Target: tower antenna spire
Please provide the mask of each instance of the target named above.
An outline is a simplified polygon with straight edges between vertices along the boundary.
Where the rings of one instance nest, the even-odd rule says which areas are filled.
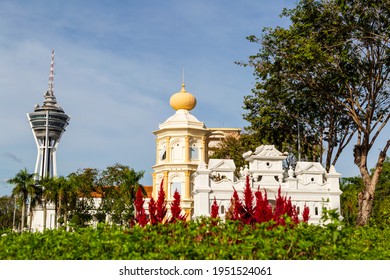
[[[50,71],[48,87],[48,90],[51,95],[54,95],[54,53],[55,55],[54,50],[53,48],[52,51],[51,58]]]

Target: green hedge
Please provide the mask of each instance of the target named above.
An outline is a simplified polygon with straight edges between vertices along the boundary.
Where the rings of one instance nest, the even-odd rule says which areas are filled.
[[[101,225],[96,228],[83,228],[70,232],[62,230],[48,230],[42,233],[13,233],[3,234],[0,238],[0,259],[49,260],[102,260],[137,259],[147,260],[154,259],[170,260],[175,259],[197,260],[216,259],[220,260],[231,259],[241,260],[256,259],[269,259],[273,260],[290,259],[331,259],[390,259],[390,228],[381,229],[374,227],[341,227],[336,224],[330,224],[324,227],[302,224],[291,228],[279,226],[271,229],[271,224],[262,224],[255,227],[245,226],[235,222],[227,222],[214,226],[208,219],[196,222],[191,222],[142,227],[137,226],[124,230],[120,228]]]

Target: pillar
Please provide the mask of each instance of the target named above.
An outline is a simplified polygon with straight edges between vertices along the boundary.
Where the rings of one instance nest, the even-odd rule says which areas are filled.
[[[163,187],[166,197],[168,197],[168,173],[169,173],[168,171],[164,171],[164,178]]]
[[[185,170],[185,188],[184,197],[185,199],[189,199],[191,198],[190,187],[190,181],[191,171],[187,170],[186,172]]]
[[[202,138],[201,146],[202,150],[200,154],[200,162],[207,162],[208,160],[207,151],[206,138],[204,135]]]
[[[190,150],[190,146],[189,141],[190,143],[190,138],[189,136],[185,136],[185,146],[184,150],[185,148],[184,153],[184,162],[188,162],[190,158],[189,154]]]

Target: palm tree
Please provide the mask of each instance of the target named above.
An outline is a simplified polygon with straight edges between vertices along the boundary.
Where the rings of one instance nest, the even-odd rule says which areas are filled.
[[[20,203],[22,207],[21,222],[21,230],[23,230],[25,226],[25,222],[26,206],[30,191],[31,192],[31,188],[35,188],[34,179],[34,175],[33,173],[29,173],[26,168],[21,170],[16,174],[14,178],[9,179],[7,182],[10,184],[14,184],[16,186],[15,187],[12,191],[12,195],[17,198],[18,202]]]
[[[67,210],[66,208],[67,198],[70,194],[69,195],[70,187],[70,183],[68,179],[62,176],[54,179],[54,191],[51,198],[54,200],[55,206],[55,228],[59,227],[58,226],[58,219],[61,215],[61,212],[64,208],[64,215],[67,216]]]
[[[42,186],[43,194],[42,200],[44,213],[43,214],[44,218],[43,222],[43,226],[44,230],[47,226],[46,224],[47,218],[47,208],[49,202],[54,206],[54,228],[58,228],[58,219],[61,215],[61,211],[64,210],[66,215],[68,211],[66,207],[70,196],[72,196],[71,192],[70,183],[68,179],[62,176],[58,177],[46,177],[39,181]]]
[[[64,178],[65,181],[62,187],[60,188],[59,193],[60,211],[64,212],[63,213],[63,220],[65,228],[67,228],[69,213],[75,210],[77,204],[77,200],[79,196],[80,191],[79,190],[79,184],[80,186],[79,178],[75,173],[71,173],[67,178]]]

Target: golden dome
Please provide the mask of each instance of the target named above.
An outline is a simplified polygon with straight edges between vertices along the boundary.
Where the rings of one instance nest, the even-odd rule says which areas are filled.
[[[185,85],[183,82],[181,91],[172,95],[170,99],[170,103],[171,107],[175,110],[184,109],[189,111],[193,109],[196,105],[196,98],[190,93],[185,90]]]

